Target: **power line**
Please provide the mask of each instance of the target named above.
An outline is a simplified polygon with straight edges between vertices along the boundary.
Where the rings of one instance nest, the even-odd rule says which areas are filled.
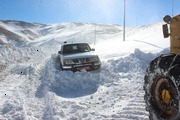
[[[95,27],[94,34],[94,47],[96,43],[96,23],[94,23]]]
[[[125,20],[126,14],[125,16],[126,12],[125,9],[126,9],[125,5],[126,7],[126,0],[124,0],[124,18],[123,31],[123,41],[125,41]]]

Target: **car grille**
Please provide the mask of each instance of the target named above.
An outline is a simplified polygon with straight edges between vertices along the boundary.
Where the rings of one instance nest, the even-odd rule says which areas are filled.
[[[88,58],[81,58],[77,59],[73,59],[73,62],[76,64],[83,63],[87,63],[91,60]]]

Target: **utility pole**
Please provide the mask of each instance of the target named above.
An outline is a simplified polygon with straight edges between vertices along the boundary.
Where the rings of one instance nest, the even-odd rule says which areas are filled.
[[[96,23],[94,23],[95,27],[95,29],[94,33],[95,31],[94,36],[94,47],[96,43]]]
[[[124,0],[124,17],[123,30],[123,41],[125,41],[125,20],[126,14],[125,16],[126,12],[125,10],[126,8],[126,0]]]
[[[174,0],[172,0],[172,16],[174,16]]]

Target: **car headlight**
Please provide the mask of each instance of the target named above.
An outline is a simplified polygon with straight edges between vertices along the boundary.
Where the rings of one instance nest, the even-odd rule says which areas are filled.
[[[90,58],[91,63],[92,62],[96,62],[99,61],[99,57],[97,56]]]
[[[73,64],[74,62],[70,59],[68,59],[63,62],[66,64]]]

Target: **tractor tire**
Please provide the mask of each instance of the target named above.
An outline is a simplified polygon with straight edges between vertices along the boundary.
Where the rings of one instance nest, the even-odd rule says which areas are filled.
[[[152,120],[180,120],[180,56],[175,54],[170,54],[166,55],[162,55],[153,60],[150,64],[146,71],[147,72],[144,78],[144,87],[145,93],[144,97],[146,105],[146,109],[149,113],[149,119]]]

